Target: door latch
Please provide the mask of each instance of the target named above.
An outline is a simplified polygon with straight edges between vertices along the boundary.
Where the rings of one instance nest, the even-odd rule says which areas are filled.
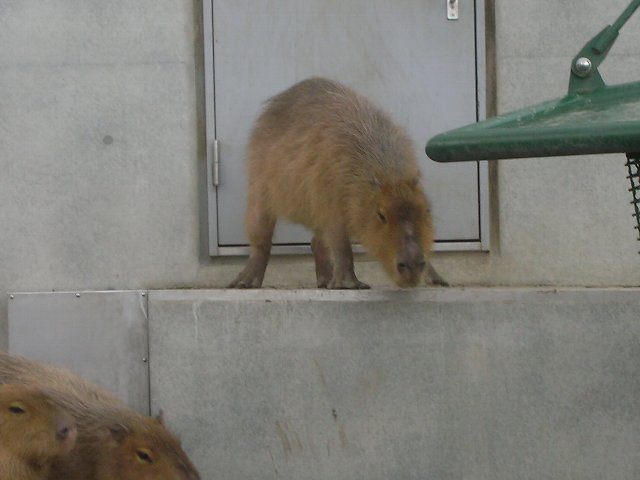
[[[447,4],[447,19],[450,20],[457,20],[459,17],[459,1],[457,0],[446,0]]]

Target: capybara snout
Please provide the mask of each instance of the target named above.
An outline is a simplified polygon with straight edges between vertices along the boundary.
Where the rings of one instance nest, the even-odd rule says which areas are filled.
[[[367,243],[372,254],[377,257],[393,281],[400,287],[414,287],[418,285],[424,276],[425,270],[428,264],[429,247],[433,241],[431,221],[428,212],[428,204],[422,192],[418,189],[417,182],[413,181],[395,187],[393,195],[389,194],[390,186],[382,186],[381,197],[378,207],[378,216],[383,218],[377,235],[370,235]],[[399,201],[395,197],[408,197]],[[392,198],[391,202],[385,201],[388,197]]]
[[[426,264],[425,256],[421,247],[413,234],[413,226],[410,224],[404,227],[405,235],[402,242],[402,247],[398,253],[396,266],[399,277],[398,285],[410,287],[416,286],[420,281],[423,275]]]
[[[426,264],[425,258],[421,251],[417,248],[410,246],[408,250],[415,250],[415,252],[404,252],[399,256],[396,267],[399,276],[399,280],[397,283],[401,286],[408,286],[412,287],[417,285],[420,281],[423,275]]]

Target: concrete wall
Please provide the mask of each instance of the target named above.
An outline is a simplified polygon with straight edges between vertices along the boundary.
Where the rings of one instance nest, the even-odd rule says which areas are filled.
[[[93,0],[3,0],[0,4],[0,284],[0,292],[82,289],[131,289],[226,285],[240,267],[242,259],[207,259],[204,248],[205,202],[200,192],[204,181],[204,145],[201,17],[199,0],[150,0],[101,2]],[[443,274],[456,283],[509,284],[640,285],[640,269],[622,156],[500,162],[494,172],[494,240],[492,253],[441,254],[435,259]],[[497,2],[495,13],[496,108],[500,113],[563,94],[568,80],[568,61],[581,45],[621,11],[627,0],[565,2],[514,0]],[[620,81],[640,79],[640,14],[629,23],[605,66],[606,81]],[[279,258],[269,268],[265,284],[279,286],[314,286],[312,262],[307,258]],[[363,279],[377,286],[387,284],[376,265],[364,259],[358,266]],[[5,338],[6,296],[0,295],[0,338]]]
[[[638,480],[640,473],[640,362],[640,289],[536,291],[532,289],[451,289],[407,291],[374,290],[365,292],[287,291],[150,291],[149,303],[152,410],[163,409],[169,425],[178,432],[204,478],[239,479],[338,479],[365,480],[408,479],[526,480],[603,479]]]

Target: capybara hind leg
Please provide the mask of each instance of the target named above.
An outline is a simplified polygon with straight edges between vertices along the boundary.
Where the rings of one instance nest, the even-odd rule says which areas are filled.
[[[311,249],[314,255],[317,283],[318,288],[327,288],[332,278],[333,272],[333,264],[330,252],[326,245],[318,234],[315,234],[311,242]]]
[[[247,227],[251,248],[250,256],[244,268],[229,286],[229,288],[260,288],[262,285],[271,250],[272,238],[276,222],[275,218],[265,214],[255,213],[249,213],[247,216]]]
[[[354,271],[353,255],[350,242],[348,238],[345,234],[336,232],[325,237],[329,248],[331,250],[333,258],[333,269],[331,281],[328,283],[327,288],[332,289],[368,289],[370,286],[358,280]]]
[[[449,284],[435,269],[429,261],[427,264],[427,278],[431,284],[443,286],[449,286]]]

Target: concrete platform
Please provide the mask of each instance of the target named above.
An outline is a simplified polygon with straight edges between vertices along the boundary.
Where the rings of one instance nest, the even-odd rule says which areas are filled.
[[[152,291],[149,296],[151,389],[152,410],[163,409],[168,422],[181,436],[204,478],[320,480],[435,479],[511,480],[540,479],[640,479],[640,289],[429,289],[412,291],[335,292],[312,290],[276,291]]]

